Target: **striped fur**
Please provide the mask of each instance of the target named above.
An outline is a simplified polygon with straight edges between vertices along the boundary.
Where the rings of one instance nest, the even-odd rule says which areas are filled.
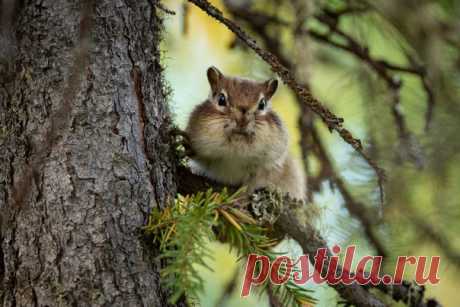
[[[191,163],[192,171],[207,176],[225,184],[240,185],[247,185],[250,191],[259,188],[266,187],[288,193],[293,197],[300,199],[305,198],[305,179],[301,168],[288,152],[288,134],[282,121],[272,109],[269,100],[276,89],[276,83],[272,80],[261,82],[245,79],[225,76],[215,68],[209,68],[208,77],[211,87],[211,93],[209,98],[195,108],[190,117],[186,130],[190,138],[192,148],[195,154]],[[226,95],[226,106],[219,106],[218,101],[219,94]],[[267,107],[263,110],[257,109],[262,98],[267,100]]]

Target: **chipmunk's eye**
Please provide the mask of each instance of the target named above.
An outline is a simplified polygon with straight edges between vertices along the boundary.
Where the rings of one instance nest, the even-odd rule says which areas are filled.
[[[258,106],[258,110],[264,110],[266,107],[267,103],[265,98],[262,98],[259,102]]]
[[[220,93],[218,97],[218,105],[221,106],[226,106],[226,98],[224,94]]]

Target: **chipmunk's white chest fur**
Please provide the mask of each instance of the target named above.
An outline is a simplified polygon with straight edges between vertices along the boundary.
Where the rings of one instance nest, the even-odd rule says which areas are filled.
[[[224,157],[216,159],[209,159],[191,160],[189,166],[194,173],[208,177],[224,184],[237,185],[243,185],[248,184],[255,178],[264,172],[271,171],[275,171],[283,165],[286,155],[282,155],[279,159],[278,163],[270,163],[270,165],[265,165],[253,158],[251,159],[242,159],[236,156],[230,157]]]

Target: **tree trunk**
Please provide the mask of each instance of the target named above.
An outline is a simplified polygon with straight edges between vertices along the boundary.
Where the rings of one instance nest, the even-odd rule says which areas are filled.
[[[175,191],[173,155],[168,145],[169,115],[166,104],[158,48],[162,22],[156,12],[155,1],[139,0],[96,0],[92,3],[83,1],[29,0],[19,9],[12,27],[17,46],[12,64],[14,72],[7,77],[6,71],[0,71],[0,212],[0,305],[8,306],[166,306],[167,294],[159,285],[159,265],[151,248],[145,249],[139,231],[152,207],[164,207]],[[77,62],[82,32],[90,26],[87,64]],[[25,192],[16,187],[29,172],[33,174]],[[81,16],[86,4],[91,9],[90,22]],[[27,171],[44,151],[44,159],[31,171]],[[50,145],[47,138],[57,126],[56,138]],[[59,123],[59,114],[68,119],[68,123]],[[15,201],[15,193],[21,194],[23,201]],[[69,103],[69,109],[61,108],[65,102]]]

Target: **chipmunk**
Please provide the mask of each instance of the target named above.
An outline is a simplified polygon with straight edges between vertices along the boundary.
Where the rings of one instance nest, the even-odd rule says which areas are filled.
[[[213,66],[207,70],[207,76],[211,89],[208,99],[197,106],[191,114],[186,130],[193,154],[190,164],[192,172],[206,176],[223,184],[247,186],[249,193],[261,187],[287,194],[292,198],[304,200],[306,192],[306,185],[304,175],[299,164],[288,152],[288,133],[282,121],[276,113],[272,110],[270,100],[278,88],[278,81],[274,79],[260,82],[242,78],[226,76]]]

